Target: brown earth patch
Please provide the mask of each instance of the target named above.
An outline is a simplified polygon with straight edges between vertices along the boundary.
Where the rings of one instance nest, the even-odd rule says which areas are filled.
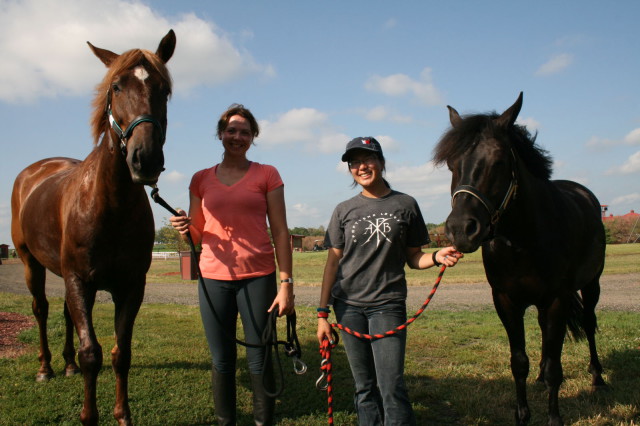
[[[0,358],[14,358],[24,353],[27,349],[27,345],[18,341],[17,337],[21,332],[34,326],[35,326],[35,322],[31,317],[17,313],[9,312],[0,312]]]

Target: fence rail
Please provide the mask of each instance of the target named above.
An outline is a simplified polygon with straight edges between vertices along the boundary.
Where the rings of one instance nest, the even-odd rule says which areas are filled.
[[[152,259],[160,259],[164,260],[173,259],[178,259],[179,257],[179,253],[177,252],[152,252]]]

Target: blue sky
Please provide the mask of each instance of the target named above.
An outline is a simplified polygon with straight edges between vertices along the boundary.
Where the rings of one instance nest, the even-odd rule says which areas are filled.
[[[613,215],[640,209],[640,55],[638,50],[640,1],[468,1],[442,2],[412,1],[244,1],[0,0],[0,146],[0,242],[13,246],[10,236],[10,196],[14,177],[30,163],[52,155],[84,159],[93,147],[88,123],[93,89],[106,71],[84,42],[120,53],[135,46],[153,50],[171,27],[177,34],[176,52],[168,65],[174,79],[174,95],[169,104],[165,170],[159,182],[160,193],[172,206],[188,207],[187,187],[192,173],[221,161],[222,148],[215,136],[215,124],[220,113],[233,102],[242,103],[254,112],[263,130],[248,154],[251,160],[276,165],[284,179],[289,227],[325,227],[336,204],[356,193],[340,156],[347,141],[356,136],[375,136],[382,143],[387,159],[387,177],[394,188],[416,197],[427,222],[444,222],[450,209],[450,173],[445,169],[434,169],[430,161],[432,149],[449,124],[446,104],[463,113],[503,111],[524,91],[524,104],[518,121],[538,133],[538,143],[554,157],[554,179],[572,179],[589,186]],[[154,205],[157,229],[169,215]]]

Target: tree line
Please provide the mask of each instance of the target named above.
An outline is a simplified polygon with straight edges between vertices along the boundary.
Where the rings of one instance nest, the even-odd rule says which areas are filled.
[[[632,242],[637,238],[636,233],[640,233],[640,227],[633,232],[633,223],[629,221],[617,220],[604,222],[606,237],[607,244],[614,244]],[[166,223],[160,229],[156,230],[155,240],[157,244],[161,244],[166,250],[175,251],[189,251],[189,245],[181,239],[178,233],[170,224]],[[323,225],[316,227],[295,227],[289,229],[290,235],[313,236],[324,238],[326,230]],[[432,240],[436,239],[447,239],[444,235],[444,222],[439,224],[428,223],[427,227]],[[629,241],[629,235],[632,235],[631,241]]]

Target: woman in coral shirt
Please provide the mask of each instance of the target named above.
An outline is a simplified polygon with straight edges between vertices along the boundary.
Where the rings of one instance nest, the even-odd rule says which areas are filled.
[[[184,237],[188,230],[196,244],[202,243],[200,267],[206,288],[215,309],[213,313],[200,288],[200,310],[212,357],[213,395],[218,424],[236,424],[235,374],[237,357],[235,344],[228,336],[235,336],[238,312],[241,317],[246,340],[252,343],[260,342],[271,311],[277,308],[279,316],[291,312],[294,307],[292,260],[284,197],[284,185],[276,168],[247,160],[247,153],[259,131],[259,126],[251,112],[242,105],[235,104],[222,114],[218,123],[217,134],[224,148],[223,161],[215,166],[195,173],[190,184],[190,202],[189,215],[179,209],[180,216],[170,217],[171,223]],[[254,417],[257,424],[273,424],[274,399],[265,393],[262,380],[265,349],[248,347],[247,356],[253,390]],[[280,286],[278,291],[276,275],[276,259],[278,263]],[[272,380],[272,372],[269,367],[264,373],[267,380]],[[273,246],[267,230],[267,218],[273,240]]]

